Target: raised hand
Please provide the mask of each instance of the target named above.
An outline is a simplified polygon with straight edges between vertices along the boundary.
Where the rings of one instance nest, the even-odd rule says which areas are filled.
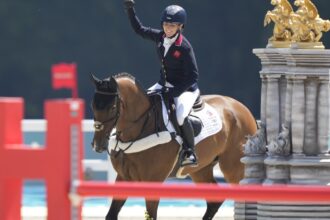
[[[128,9],[134,7],[135,3],[134,0],[123,0],[124,6],[127,10]]]

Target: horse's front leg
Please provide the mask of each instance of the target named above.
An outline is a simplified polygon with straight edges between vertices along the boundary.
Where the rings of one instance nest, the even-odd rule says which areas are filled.
[[[159,202],[159,200],[155,200],[151,201],[146,200],[146,207],[147,211],[146,216],[146,220],[156,220],[157,218],[157,213]]]
[[[111,203],[110,208],[106,216],[105,220],[118,220],[118,215],[120,211],[125,203],[127,199],[120,199],[122,200],[116,199],[114,198]],[[115,182],[122,181],[123,181],[123,177],[122,179],[118,174],[115,181]]]
[[[111,204],[110,208],[107,215],[106,216],[105,220],[118,220],[118,215],[121,209],[126,201],[126,199],[122,200],[118,200],[114,199]]]

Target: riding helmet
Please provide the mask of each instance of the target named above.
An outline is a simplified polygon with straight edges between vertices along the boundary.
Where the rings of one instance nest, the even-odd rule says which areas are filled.
[[[163,24],[163,22],[174,23],[182,24],[185,25],[187,18],[187,14],[185,10],[185,9],[180,6],[176,5],[171,5],[167,7],[166,7],[163,12],[161,18],[161,24]]]

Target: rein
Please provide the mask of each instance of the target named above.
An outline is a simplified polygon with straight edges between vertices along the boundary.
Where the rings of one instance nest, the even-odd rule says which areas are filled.
[[[139,121],[146,115],[147,115],[146,119],[144,121],[141,129],[139,134],[134,140],[130,141],[131,143],[123,150],[122,151],[124,152],[128,150],[134,143],[142,137],[143,131],[144,131],[148,121],[149,121],[150,115],[150,111],[154,109],[154,106],[150,106],[138,119],[133,122],[133,123],[137,123]],[[116,141],[117,139],[116,145],[114,149],[115,152],[117,148],[120,140],[119,137],[120,134],[124,132],[122,131],[128,130],[132,127],[129,127],[121,131],[116,132],[114,135],[116,136]],[[119,151],[115,154],[115,158],[118,155]],[[109,150],[108,152],[109,156],[110,156]]]

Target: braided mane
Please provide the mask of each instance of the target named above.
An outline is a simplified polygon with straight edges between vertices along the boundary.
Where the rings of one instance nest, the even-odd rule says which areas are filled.
[[[135,77],[130,74],[126,72],[121,72],[123,73],[119,73],[113,76],[114,79],[127,78],[131,79],[131,80],[135,81]]]
[[[113,76],[113,78],[117,80],[117,79],[126,78],[127,78],[133,81],[141,91],[145,94],[146,94],[145,90],[144,88],[138,80],[132,75],[126,72],[121,72],[123,73],[119,73]]]

